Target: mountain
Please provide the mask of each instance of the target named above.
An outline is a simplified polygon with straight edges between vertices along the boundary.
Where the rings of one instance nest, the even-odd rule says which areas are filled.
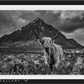
[[[48,24],[45,23],[42,19],[38,18],[34,20],[28,24],[24,26],[20,29],[15,31],[10,34],[5,35],[0,38],[0,48],[11,48],[15,49],[17,48],[20,52],[20,49],[24,50],[24,51],[29,48],[29,50],[36,49],[40,50],[38,49],[40,48],[41,50],[41,45],[37,42],[37,38],[36,33],[37,32],[39,37],[41,37],[41,38],[45,36],[46,37],[51,37],[51,38],[55,37],[56,33],[57,35],[58,30],[52,26]],[[61,45],[65,50],[65,48],[68,49],[82,48],[84,47],[79,44],[73,39],[67,39],[60,31],[57,38],[55,41],[55,43]],[[35,29],[36,31],[36,32],[34,31]]]

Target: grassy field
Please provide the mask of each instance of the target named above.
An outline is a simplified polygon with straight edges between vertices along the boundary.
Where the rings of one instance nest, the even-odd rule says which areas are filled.
[[[53,67],[53,68],[52,72],[48,65],[46,65],[44,61],[43,52],[27,52],[25,53],[21,52],[19,53],[0,53],[0,75],[29,75],[27,74],[32,75],[52,75],[50,74],[57,75],[80,75],[78,74],[83,75],[84,73],[84,53],[65,53],[64,51],[64,54],[63,59],[58,67],[59,68]]]

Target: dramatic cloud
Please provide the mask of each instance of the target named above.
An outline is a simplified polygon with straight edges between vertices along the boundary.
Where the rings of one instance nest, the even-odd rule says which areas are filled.
[[[47,10],[48,11],[43,10],[45,11],[41,10],[43,11],[40,10],[36,11],[37,10],[28,11],[30,10],[26,11],[21,11],[22,10],[18,11],[0,11],[0,37],[4,35],[5,34],[10,33],[16,30],[21,28],[22,26],[27,24],[32,21],[38,17],[42,19],[47,23],[51,25],[60,31],[68,38],[73,38],[77,41],[82,44],[84,44],[83,42],[84,40],[83,41],[84,37],[83,39],[84,35],[83,33],[84,29],[84,11],[80,10],[76,11],[78,10],[55,10],[51,11]]]
[[[0,11],[0,36],[3,36],[4,34],[13,32],[13,31],[18,29],[26,23],[26,20],[22,18],[18,17],[23,13],[20,11]]]
[[[58,25],[58,28],[62,31],[71,33],[70,32],[76,31],[75,30],[77,29],[84,28],[84,11],[63,11],[61,14],[60,25]]]

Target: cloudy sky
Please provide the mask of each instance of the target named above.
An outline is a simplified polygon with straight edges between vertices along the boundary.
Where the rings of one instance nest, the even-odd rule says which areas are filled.
[[[4,35],[4,34],[8,34],[16,30],[21,28],[22,26],[27,24],[32,21],[38,17],[39,17],[45,21],[47,23],[48,23],[60,31],[68,38],[73,38],[79,43],[83,45],[84,45],[84,11],[80,10],[58,10],[48,11],[50,10],[46,11],[34,11],[36,10],[32,11],[34,10],[30,11],[14,11],[14,10],[12,11],[8,10],[10,11],[6,10],[8,11],[0,11],[0,37]]]

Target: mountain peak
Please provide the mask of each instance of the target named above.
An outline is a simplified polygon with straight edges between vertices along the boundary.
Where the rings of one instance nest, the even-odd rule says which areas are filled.
[[[44,21],[42,19],[38,17],[39,18],[37,18],[33,21]]]
[[[2,44],[6,42],[9,43],[10,42],[11,43],[18,42],[22,42],[31,41],[32,39],[32,41],[37,38],[34,30],[35,29],[38,35],[38,36],[43,37],[49,37],[53,38],[55,35],[56,37],[56,35],[58,31],[57,29],[50,25],[46,23],[41,19],[39,17],[37,18],[28,24],[22,27],[21,30],[19,30],[15,31],[8,35],[4,35],[4,36],[0,38],[0,44]],[[81,47],[81,45],[77,43],[77,42],[73,40],[69,40],[60,32],[57,39],[56,39],[55,43],[60,45],[64,48],[75,48],[78,47],[76,46]]]
[[[34,24],[38,25],[44,22],[43,20],[38,17],[39,18],[37,18],[30,23],[31,25]]]

